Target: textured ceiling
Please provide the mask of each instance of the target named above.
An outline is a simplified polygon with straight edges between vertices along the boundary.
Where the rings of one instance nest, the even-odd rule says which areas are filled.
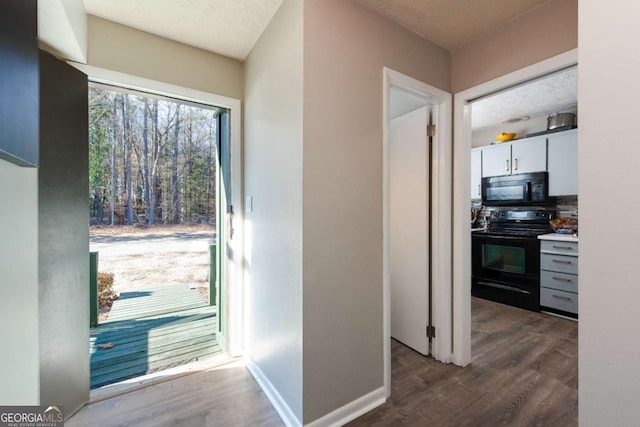
[[[87,13],[93,15],[186,44],[234,58],[244,60],[272,18],[283,0],[84,0]]]
[[[548,0],[357,0],[357,1],[438,45],[448,50],[454,50],[477,38],[488,31],[497,29],[500,24],[511,20],[527,12]]]
[[[525,116],[533,118],[543,116],[557,112],[577,111],[577,80],[578,70],[576,66],[557,72],[506,90],[473,102],[472,107],[472,130],[479,130],[497,125],[511,118]]]

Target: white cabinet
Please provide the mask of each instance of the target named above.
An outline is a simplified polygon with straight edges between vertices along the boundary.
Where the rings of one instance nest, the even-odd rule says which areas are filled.
[[[547,155],[546,136],[538,136],[536,137],[528,138],[513,142],[511,145],[512,152],[511,153],[512,161],[511,174],[537,172],[547,170]]]
[[[527,138],[509,143],[505,143],[484,147],[482,155],[482,176],[485,177],[542,171],[546,171],[547,167],[547,161],[546,136],[537,136],[539,137]]]
[[[482,148],[476,148],[471,150],[471,199],[481,199],[481,192],[482,170]]]
[[[555,238],[551,235],[539,236],[541,240],[540,263],[540,304],[543,310],[559,311],[563,314],[577,318],[578,310],[579,285],[578,266],[578,244],[577,239],[560,237]]]
[[[504,175],[509,175],[511,172],[511,145],[507,143],[500,144],[484,147],[482,151],[482,177],[486,177]]]
[[[578,195],[578,170],[577,147],[577,128],[569,131],[554,133],[548,135],[548,160],[549,182],[549,196],[555,196]]]

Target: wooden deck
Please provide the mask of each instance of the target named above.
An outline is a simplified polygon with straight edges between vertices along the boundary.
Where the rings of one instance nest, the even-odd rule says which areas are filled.
[[[113,306],[108,321],[90,330],[90,358],[91,374],[90,385],[92,389],[117,382],[174,367],[215,355],[221,351],[216,340],[217,323],[216,308],[208,306],[197,291],[184,286],[175,285],[135,292],[123,292]]]

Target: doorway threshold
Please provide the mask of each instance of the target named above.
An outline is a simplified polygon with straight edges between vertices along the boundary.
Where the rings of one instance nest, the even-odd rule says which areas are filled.
[[[88,404],[90,404],[159,384],[201,372],[224,367],[234,367],[237,365],[245,366],[242,357],[232,357],[224,353],[205,359],[207,360],[198,361],[153,373],[111,384],[91,390]]]

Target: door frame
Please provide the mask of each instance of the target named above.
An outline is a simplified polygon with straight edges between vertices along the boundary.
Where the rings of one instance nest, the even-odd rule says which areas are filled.
[[[433,118],[437,128],[436,136],[433,138],[432,185],[431,197],[433,202],[432,219],[432,251],[430,255],[432,260],[432,319],[437,332],[432,344],[432,354],[435,359],[448,364],[451,360],[451,224],[451,194],[452,182],[451,177],[452,153],[451,140],[452,98],[451,94],[384,66],[383,68],[383,115],[382,119],[383,139],[383,180],[382,184],[383,196],[383,335],[384,386],[388,397],[391,393],[391,341],[390,332],[391,290],[389,260],[390,224],[389,206],[390,194],[390,166],[389,162],[390,150],[389,134],[390,116],[390,91],[393,86],[399,88],[425,99],[425,105],[433,107]]]
[[[453,341],[452,363],[461,366],[467,366],[471,361],[471,235],[469,217],[469,202],[471,198],[470,180],[471,156],[471,119],[472,101],[495,93],[559,70],[578,64],[578,49],[573,49],[563,53],[468,89],[454,95],[453,195]]]
[[[218,253],[232,253],[232,258],[227,255],[228,269],[227,287],[229,291],[227,316],[228,334],[223,334],[217,339],[222,349],[232,356],[242,356],[244,345],[244,288],[243,281],[244,273],[242,264],[243,256],[243,228],[244,220],[242,172],[241,100],[140,77],[88,65],[72,62],[67,62],[71,65],[85,73],[91,81],[119,86],[125,88],[194,102],[230,110],[231,155],[232,197],[231,203],[234,207],[233,235],[228,248],[224,247],[218,242]]]

